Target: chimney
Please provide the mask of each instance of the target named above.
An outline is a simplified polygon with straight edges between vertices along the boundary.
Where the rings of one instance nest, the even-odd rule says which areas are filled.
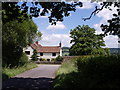
[[[38,45],[38,41],[36,41],[37,46]]]
[[[62,47],[62,44],[60,40],[59,47]]]

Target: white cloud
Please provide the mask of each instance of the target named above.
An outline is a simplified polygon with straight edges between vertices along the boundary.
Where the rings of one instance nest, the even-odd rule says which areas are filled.
[[[38,19],[43,18],[44,19],[48,19],[49,16],[39,16],[37,17],[33,17],[31,18],[35,20]]]
[[[40,44],[44,46],[58,46],[60,41],[62,42],[62,46],[66,46],[69,47],[73,44],[70,44],[70,42],[71,38],[69,36],[71,35],[67,34],[47,34],[43,32],[41,33],[43,33],[42,38],[43,39],[39,41]],[[106,36],[104,39],[106,46],[104,47],[111,48],[117,48],[118,46],[118,37],[117,36],[109,35],[110,36]]]
[[[108,20],[112,18],[114,16],[112,14],[117,12],[116,9],[116,7],[115,9],[113,5],[112,8],[114,10],[111,11],[107,9],[104,8],[104,9],[97,14],[97,16],[101,18],[100,22],[96,24],[93,25],[93,27],[97,30],[96,33],[97,34],[105,33],[101,30],[101,27],[100,29],[101,24],[108,24],[107,21]],[[113,48],[117,47],[116,48],[119,46],[118,45],[118,40],[117,36],[115,36],[109,35],[111,36],[106,36],[104,40],[105,40],[106,47]]]
[[[40,16],[37,18],[48,18],[48,16]]]
[[[118,37],[116,36],[110,35],[108,36],[107,36],[104,38],[106,46],[106,47],[111,48],[118,48]]]
[[[81,2],[90,2],[92,0],[78,0]]]
[[[70,46],[70,39],[69,34],[49,34],[43,33],[42,39],[39,43],[42,45],[49,46],[54,46],[52,45],[57,46],[58,46],[60,41],[62,42],[62,46]]]
[[[60,29],[65,29],[67,27],[61,22],[57,22],[56,25],[54,25],[48,24],[50,25],[46,28],[49,29],[53,30]]]
[[[49,17],[50,16],[49,12],[50,14],[50,11],[48,11],[49,13],[44,16],[39,15],[38,17],[31,17],[34,19],[45,18],[45,19]],[[44,10],[42,9],[44,8],[40,9],[40,13]]]
[[[83,3],[83,6],[81,7],[77,6],[78,9],[90,9],[94,7],[96,5],[94,4],[98,4],[96,2],[90,3],[92,2],[85,1],[81,2]]]
[[[83,6],[81,7],[77,6],[78,9],[89,9],[93,8],[94,5],[92,3],[88,2],[83,2]]]
[[[115,9],[113,5],[111,8],[112,8],[112,11],[109,10],[105,8],[96,15],[97,16],[102,19],[101,20],[99,23],[93,25],[96,30],[97,30],[96,33],[98,34],[102,33],[101,27],[100,29],[101,24],[108,24],[107,21],[108,20],[112,18],[114,16],[111,14],[116,13],[117,13],[116,8]]]

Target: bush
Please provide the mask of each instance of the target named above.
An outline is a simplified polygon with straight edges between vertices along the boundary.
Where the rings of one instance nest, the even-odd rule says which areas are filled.
[[[52,57],[51,61],[55,61],[57,59],[53,58]]]
[[[28,63],[28,58],[24,52],[22,55],[23,56],[21,56],[19,61],[20,65],[24,65],[24,64]]]
[[[40,61],[48,61],[44,58],[40,58]]]
[[[37,56],[37,52],[34,48],[33,55],[31,57],[32,62],[33,61],[37,61],[39,56]]]
[[[113,56],[95,56],[79,58],[73,62],[70,61],[66,62],[66,64],[63,63],[63,64],[59,70],[58,71],[57,76],[54,83],[54,87],[57,88],[120,88],[120,56],[114,55],[115,56],[111,55]],[[72,67],[70,66],[74,65],[73,67],[78,69],[76,70],[70,70],[66,68]],[[71,62],[71,64],[68,63]],[[62,67],[65,66],[64,68]],[[63,70],[68,70],[66,71]],[[65,73],[66,72],[68,73]]]
[[[63,57],[61,56],[59,56],[55,58],[55,61],[63,61]]]
[[[28,58],[25,53],[21,53],[21,54],[18,59],[13,60],[12,61],[10,57],[9,62],[8,61],[8,60],[9,59],[4,57],[3,60],[2,64],[4,64],[1,66],[5,67],[9,67],[12,68],[16,66],[21,66],[27,63],[28,63]],[[5,59],[6,59],[7,59],[6,61]],[[14,59],[14,58],[13,57],[13,59]],[[11,62],[10,63],[10,61],[11,61]]]
[[[77,65],[80,76],[79,79],[80,77],[79,85],[80,83],[80,87],[85,87],[87,86],[89,88],[96,88],[94,87],[99,88],[117,88],[119,87],[120,89],[120,86],[117,84],[120,84],[120,76],[119,78],[120,74],[120,56],[101,56],[97,57],[91,57],[77,60]]]

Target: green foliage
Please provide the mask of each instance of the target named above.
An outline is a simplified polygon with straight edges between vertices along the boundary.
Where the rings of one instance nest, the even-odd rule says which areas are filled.
[[[30,17],[28,15],[25,11],[23,12],[17,4],[17,2],[2,2],[2,20],[3,24],[7,22],[14,21],[14,20],[18,20],[18,22],[22,22]]]
[[[5,24],[3,24],[3,29],[2,27],[3,31],[2,34],[3,34],[2,38],[5,43],[10,43],[17,44],[23,47],[24,47],[29,44],[33,42],[33,38],[34,39],[37,32],[37,27],[33,21],[29,19],[27,20],[25,20],[21,23],[20,23],[16,20],[8,22]]]
[[[97,55],[110,55],[110,49],[108,48],[99,48],[98,50],[94,49],[92,49],[92,53],[90,54]]]
[[[20,57],[22,56],[23,48],[24,47],[28,46],[27,45],[32,43],[34,38],[35,38],[37,30],[37,26],[34,24],[32,20],[26,20],[21,23],[20,23],[16,20],[8,22],[7,22],[4,24],[3,24],[2,28],[3,26],[2,30],[3,28],[2,37],[2,42],[3,46],[2,44],[3,48],[2,46],[3,63],[7,65],[11,64],[13,66],[17,64],[19,64]]]
[[[29,17],[27,14],[28,11],[31,15],[30,17],[38,17],[39,15],[44,16],[48,14],[50,15],[49,18],[49,22],[53,24],[56,24],[57,21],[63,21],[63,18],[66,17],[70,16],[70,11],[74,11],[75,13],[77,6],[82,7],[84,3],[77,1],[79,2],[74,1],[76,2],[68,3],[63,1],[61,2],[45,2],[47,3],[41,2],[34,2],[34,3],[32,2],[33,5],[32,6],[28,6],[26,1],[21,4],[17,5],[17,2],[2,2],[2,6],[3,12],[2,11],[3,19],[4,17],[3,23],[6,22],[16,19],[20,21],[22,21]],[[92,16],[95,15],[101,11],[105,8],[109,10],[112,10],[112,4],[114,7],[118,7],[116,9],[117,13],[112,15],[115,17],[109,20],[108,21],[109,25],[101,25],[102,28],[101,28],[105,33],[105,34],[109,33],[114,35],[118,35],[120,34],[119,29],[119,25],[120,27],[119,23],[120,17],[119,19],[120,13],[120,6],[119,2],[103,2],[99,5],[102,7],[95,6],[95,10],[91,13],[90,17],[87,18],[83,18],[83,20],[86,20],[91,19]],[[92,2],[96,1],[94,0],[90,1]],[[42,7],[37,7],[39,5]],[[40,12],[41,10],[42,8],[42,12]],[[6,15],[7,13],[7,17]]]
[[[69,60],[65,62],[63,62],[63,63],[60,67],[56,73],[56,75],[65,74],[66,74],[70,73],[74,71],[75,73],[77,70],[77,69],[75,65],[75,63],[77,59],[71,59],[73,60]]]
[[[90,56],[74,59],[74,62],[70,61],[66,62],[66,64],[63,63],[63,64],[59,69],[57,73],[57,76],[54,83],[54,87],[55,89],[58,88],[89,88],[120,88],[119,83],[120,85],[120,60],[120,56],[116,55],[112,55],[110,56]],[[76,69],[71,69],[71,72],[68,68],[72,66],[70,65],[74,65],[72,67]]]
[[[55,61],[63,61],[63,57],[61,56],[57,56],[55,59]]]
[[[46,61],[48,60],[44,58],[40,58],[40,61]]]
[[[26,20],[24,19],[28,18],[27,12],[28,13],[30,13],[30,17],[33,17],[44,16],[48,14],[50,15],[49,18],[49,22],[53,24],[56,24],[57,21],[63,21],[63,18],[66,17],[70,16],[70,11],[74,11],[75,13],[76,9],[77,6],[82,7],[82,3],[80,2],[74,2],[70,3],[64,2],[36,2],[32,3],[34,2],[30,3],[33,5],[31,6],[26,5],[28,4],[27,2],[19,3],[19,6],[17,3],[19,2],[2,2],[2,7],[4,11],[4,9],[7,10],[3,12],[3,15],[8,14],[7,16],[4,16],[5,20],[4,18],[4,22],[9,21],[14,19],[18,19],[19,21]],[[41,10],[42,8],[42,12],[40,12]],[[40,7],[38,6],[39,4],[40,6]],[[11,19],[8,19],[9,18]]]
[[[109,35],[107,34],[112,35],[118,35],[119,38],[120,36],[120,29],[119,31],[120,25],[120,21],[119,23],[120,19],[120,5],[119,1],[117,2],[107,2],[110,0],[106,0],[106,2],[101,2],[100,6],[95,6],[95,10],[91,13],[90,17],[86,18],[83,18],[84,21],[91,19],[92,16],[95,15],[104,9],[104,8],[110,10],[111,12],[113,8],[116,9],[117,13],[113,13],[112,12],[113,16],[111,19],[107,20],[108,24],[104,25],[102,23],[101,28],[103,32],[104,30],[104,35]],[[93,3],[95,0],[92,0]]]
[[[38,17],[40,15],[41,16],[45,16],[49,14],[50,15],[49,18],[49,22],[52,24],[56,24],[57,21],[63,21],[63,18],[66,17],[70,16],[70,11],[74,11],[75,13],[76,9],[77,6],[82,7],[82,3],[80,2],[75,2],[69,3],[65,2],[61,1],[63,2],[38,2],[32,3],[33,5],[34,6],[30,7],[30,11],[29,10],[26,2],[22,3],[23,4],[19,6],[23,9],[23,11],[27,12],[26,11],[30,12],[30,13],[32,17]],[[36,7],[36,5],[40,5],[42,7]],[[41,10],[39,9],[42,9],[42,12],[40,12]]]
[[[77,68],[75,66],[76,59],[74,60],[74,59],[62,63],[62,64],[56,73],[56,77],[53,83],[54,89],[59,89],[59,88],[68,88],[68,86],[71,86],[71,84],[69,82],[71,82],[73,79],[77,77],[74,77],[74,75],[71,75],[71,76],[67,77],[67,74],[72,73],[72,72],[77,72]],[[74,78],[73,77],[74,77]],[[68,84],[69,84],[69,85]],[[72,86],[73,86],[73,85]]]
[[[36,64],[31,62],[32,63],[27,63],[22,66],[17,66],[13,68],[7,67],[3,67],[2,70],[2,79],[3,81],[8,79],[12,77],[25,71],[36,67],[38,66]]]
[[[119,38],[120,36],[120,29],[119,31],[120,25],[120,21],[119,23],[120,19],[120,9],[117,9],[117,13],[115,14],[113,14],[113,18],[108,20],[107,22],[110,23],[106,25],[102,24],[101,27],[102,31],[104,31],[104,35],[109,35],[107,34],[112,35],[118,35]]]
[[[57,59],[53,58],[52,57],[51,61],[55,61]]]
[[[74,59],[70,60],[69,60],[65,62],[62,63],[62,64],[56,73],[56,77],[53,84],[54,88],[54,89],[65,88],[74,88],[74,87],[73,83],[77,84],[75,82],[71,83],[74,79],[78,79],[75,74],[70,74],[72,73],[76,73],[77,71],[77,67],[75,65],[77,58]]]
[[[17,66],[22,66],[27,63],[28,63],[28,58],[25,53],[23,53],[21,52],[20,56],[15,56],[15,55],[12,57],[12,55],[8,60],[8,57],[3,57],[2,66],[5,67],[10,67],[11,68]],[[14,57],[14,59],[11,58],[13,58]]]
[[[70,49],[70,55],[86,55],[97,54],[101,54],[99,55],[104,54],[106,54],[106,52],[102,52],[107,50],[102,49],[101,46],[105,46],[103,39],[103,36],[101,35],[97,35],[95,34],[95,30],[94,28],[90,28],[88,25],[84,25],[82,26],[78,25],[75,29],[71,30],[70,35],[71,39],[72,37],[71,43],[73,44]]]
[[[38,59],[37,52],[34,48],[33,55],[31,57],[32,59],[30,60],[37,61]]]
[[[19,65],[23,65],[29,62],[28,59],[28,58],[25,53],[22,53],[22,57],[21,55],[19,62]]]
[[[118,84],[120,83],[120,77],[119,79],[120,73],[120,56],[116,56],[118,55],[114,56],[106,56],[92,57],[81,59],[80,58],[77,62],[77,65],[80,76],[81,77],[78,77],[82,79],[79,81],[80,86],[78,87],[82,87],[85,88],[87,86],[89,88],[95,88],[93,87],[98,88],[120,88]]]
[[[23,48],[32,43],[33,43],[33,41],[39,34],[40,38],[41,36],[39,32],[37,32],[37,27],[35,23],[31,20],[28,14],[24,12],[24,14],[21,10],[16,4],[17,3],[11,3],[5,2],[7,3],[2,3],[2,23],[3,21],[2,28],[2,52],[3,62],[3,66],[8,66],[10,65],[11,67],[19,64],[23,62],[24,63],[27,61],[24,61],[20,58],[23,58],[22,54],[23,50]]]

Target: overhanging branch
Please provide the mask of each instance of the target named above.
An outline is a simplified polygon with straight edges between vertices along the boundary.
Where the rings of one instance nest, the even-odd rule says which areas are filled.
[[[108,2],[104,3],[102,7],[100,8],[99,9],[97,5],[95,8],[95,9],[88,18],[83,18],[84,21],[91,19],[92,16],[97,14],[98,13],[105,7],[106,7],[109,2],[107,3]]]

